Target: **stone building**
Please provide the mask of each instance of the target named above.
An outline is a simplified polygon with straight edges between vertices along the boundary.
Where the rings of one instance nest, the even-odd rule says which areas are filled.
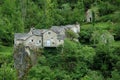
[[[57,43],[56,42],[57,38],[57,34],[54,32],[50,30],[46,30],[43,34],[43,47],[55,47]]]
[[[20,44],[24,44],[26,46],[30,46],[28,47],[32,48],[42,47],[42,36],[40,35],[42,35],[40,30],[36,29],[38,30],[31,28],[30,32],[28,33],[16,33],[15,35],[14,42],[14,46],[16,46]]]
[[[86,21],[88,22],[92,22],[93,17],[92,12],[91,8],[90,10],[89,8],[86,12]]]
[[[59,26],[53,26],[49,29],[39,29],[31,28],[29,32],[27,33],[16,33],[14,37],[14,46],[18,46],[20,44],[24,44],[25,46],[29,46],[31,48],[37,48],[52,47],[58,47],[58,46],[63,44],[64,42],[65,37],[66,39],[65,31],[69,29],[73,31],[74,33],[78,34],[80,31],[80,26],[78,23],[77,25],[73,25]]]

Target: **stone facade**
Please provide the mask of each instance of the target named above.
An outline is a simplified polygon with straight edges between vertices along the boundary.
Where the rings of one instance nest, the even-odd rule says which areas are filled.
[[[27,38],[24,42],[24,43],[26,46],[35,47],[42,47],[42,37],[40,36],[32,35],[31,37]]]
[[[47,31],[43,33],[43,47],[56,47],[57,45],[57,35],[54,31],[50,30],[47,30]]]
[[[88,22],[92,22],[93,16],[92,14],[92,10],[88,9],[86,13],[86,21]]]
[[[15,35],[14,42],[14,46],[18,46],[20,44],[24,44],[25,46],[29,46],[31,48],[36,48],[40,47],[38,48],[42,47],[42,38],[40,30],[36,30],[32,28],[31,29],[29,33],[16,33]]]

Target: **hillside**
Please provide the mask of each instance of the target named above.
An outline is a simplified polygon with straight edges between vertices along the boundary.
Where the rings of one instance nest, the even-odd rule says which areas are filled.
[[[40,54],[38,57],[38,61],[36,65],[32,67],[27,76],[25,80],[80,80],[120,80],[120,0],[11,0],[0,0],[0,80],[17,80],[17,76],[16,71],[14,67],[13,53],[14,51],[13,47],[14,43],[14,34],[17,33],[25,33],[29,31],[31,27],[34,27],[38,29],[43,29],[41,28],[47,29],[53,26],[57,26],[73,24],[79,23],[81,27],[80,29],[79,38],[79,42],[76,42],[70,39],[65,39],[64,46],[63,48],[62,46],[52,49],[44,49],[40,50]],[[90,22],[86,22],[86,12],[91,9],[92,14],[92,18]]]

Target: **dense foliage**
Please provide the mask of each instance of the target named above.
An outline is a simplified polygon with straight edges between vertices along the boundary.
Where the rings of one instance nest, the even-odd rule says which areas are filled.
[[[120,80],[120,22],[120,0],[11,0],[0,0],[0,80],[15,80],[17,79],[16,70],[14,69],[13,52],[13,45],[14,33],[18,32],[25,32],[29,31],[30,27],[33,27],[41,29],[42,28],[49,28],[54,25],[60,26],[59,25],[75,24],[76,22],[80,23],[81,27],[80,34],[79,32],[79,37],[71,31],[67,30],[67,35],[69,39],[66,39],[63,46],[56,48],[42,49],[44,50],[40,51],[40,55],[38,59],[38,63],[34,66],[32,68],[29,72],[27,78],[29,80]],[[94,12],[94,20],[91,22],[86,22],[86,12],[89,8],[90,9]],[[79,41],[80,42],[75,42],[73,39],[78,37]]]

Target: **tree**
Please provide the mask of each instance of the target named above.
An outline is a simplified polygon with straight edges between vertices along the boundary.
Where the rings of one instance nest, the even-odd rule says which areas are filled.
[[[106,79],[109,80],[120,80],[120,75],[119,71],[115,70],[114,71],[113,70],[111,74],[112,76],[113,77]]]
[[[65,32],[67,37],[71,39],[71,40],[79,38],[78,37],[78,35],[71,30],[66,30],[66,32]]]
[[[120,24],[118,23],[114,24],[112,31],[113,29],[113,33],[115,33],[114,37],[115,35],[115,40],[120,40],[120,34],[119,36],[120,32]]]
[[[51,1],[52,0],[44,0],[44,4],[43,9],[44,13],[43,14],[44,21],[43,22],[45,27],[47,28],[53,24],[52,13],[53,9],[53,5]]]
[[[76,52],[77,48],[77,44],[72,41],[68,39],[66,39],[64,43],[64,48],[63,46],[64,50],[64,54],[68,55],[67,54],[67,53],[72,54],[74,54]]]
[[[89,71],[87,75],[86,75],[80,80],[104,80],[103,76],[98,72],[96,71]]]
[[[98,43],[98,44],[102,45],[106,45],[106,44],[110,46],[114,41],[114,37],[110,34],[110,32],[104,30],[102,31],[98,30],[100,31],[94,31],[92,35],[92,38],[90,39],[94,40],[94,44]]]

